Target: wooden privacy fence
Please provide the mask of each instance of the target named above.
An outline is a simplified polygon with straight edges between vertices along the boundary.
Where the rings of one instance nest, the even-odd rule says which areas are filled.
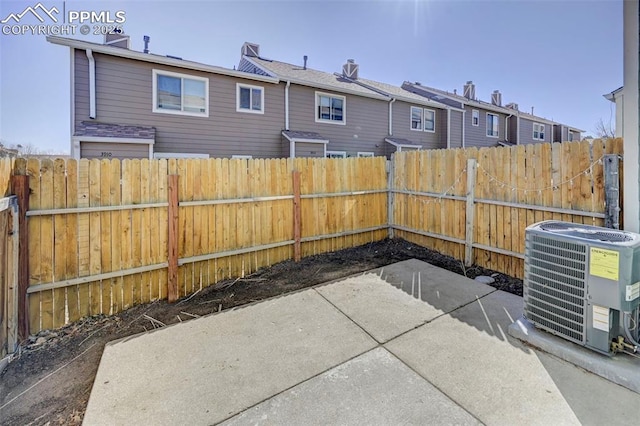
[[[523,278],[524,230],[530,224],[550,219],[604,226],[606,207],[613,207],[611,214],[617,215],[617,196],[610,205],[605,205],[605,167],[619,165],[619,170],[612,169],[608,176],[615,180],[608,193],[615,195],[621,194],[622,163],[617,161],[622,152],[623,144],[621,139],[602,141],[523,145],[510,147],[403,152],[395,155],[389,197],[389,214],[392,230],[397,236],[459,259],[467,265],[475,264],[513,276]]]
[[[108,160],[16,160],[14,175],[28,175],[28,296],[30,333],[58,327],[87,315],[116,313],[137,304],[168,297],[172,299],[190,294],[225,278],[242,277],[260,268],[291,258],[336,250],[382,239],[387,235],[387,185],[384,158],[355,158],[346,160],[305,159],[243,160],[239,159]]]
[[[0,181],[6,194],[17,194],[18,212],[0,211],[0,261],[8,266],[0,271],[2,328],[0,341],[8,351],[11,331],[17,327],[9,312],[18,312],[19,335],[55,328],[89,315],[117,313],[136,304],[164,298],[174,299],[193,293],[219,280],[245,276],[261,268],[284,260],[351,247],[395,235],[460,259],[461,264],[475,264],[522,278],[525,226],[548,218],[603,226],[606,217],[615,227],[619,198],[611,196],[605,204],[605,193],[619,195],[623,191],[617,187],[623,169],[614,167],[622,150],[622,140],[603,141],[544,144],[499,148],[440,150],[397,153],[389,163],[383,158],[319,159],[282,159],[66,160],[34,159],[0,160]]]

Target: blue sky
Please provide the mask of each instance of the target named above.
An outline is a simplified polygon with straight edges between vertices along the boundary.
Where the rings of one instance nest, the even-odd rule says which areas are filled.
[[[598,119],[615,121],[613,105],[601,96],[623,85],[622,0],[580,1],[537,0],[533,1],[461,0],[311,1],[168,1],[158,0],[81,2],[41,0],[44,7],[70,11],[124,11],[126,18],[123,28],[131,37],[133,50],[143,50],[143,35],[151,36],[150,51],[230,68],[238,64],[242,42],[249,41],[260,44],[262,56],[287,62],[302,63],[302,55],[309,55],[308,67],[330,72],[339,71],[346,58],[354,58],[359,65],[361,77],[399,85],[406,79],[445,90],[461,92],[464,82],[474,80],[478,98],[489,101],[492,90],[501,90],[504,103],[517,102],[521,110],[530,112],[533,105],[535,114],[583,129],[593,135]],[[69,152],[69,49],[48,43],[42,35],[0,35],[0,139],[6,144],[31,144],[45,151]],[[12,1],[0,0],[0,19],[36,5],[37,1]],[[71,37],[102,43],[102,37],[77,34]],[[38,24],[31,16],[27,23]]]

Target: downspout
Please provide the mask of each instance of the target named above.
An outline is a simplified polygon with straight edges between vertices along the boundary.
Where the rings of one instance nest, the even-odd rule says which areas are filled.
[[[290,81],[286,81],[285,92],[285,130],[290,130],[289,127],[289,93]]]
[[[505,124],[505,141],[511,142],[508,131],[509,130],[508,126],[510,118],[514,115],[510,113],[508,117],[506,117]]]
[[[462,139],[461,143],[463,149],[464,148],[466,147],[465,135],[466,117],[466,108],[465,110],[463,105],[462,118]]]
[[[393,126],[392,122],[393,118],[393,110],[392,105],[396,100],[395,98],[391,98],[389,102],[389,118],[388,116],[389,124],[388,123],[389,131],[389,136],[393,136]]]
[[[447,108],[447,149],[450,149],[451,147],[451,140],[450,136],[451,126],[451,109],[449,108]]]
[[[96,118],[96,93],[95,88],[96,84],[95,79],[95,60],[92,53],[92,49],[86,49],[86,55],[88,59],[89,63],[89,116],[92,120]]]
[[[284,109],[285,107],[285,130],[289,131],[289,95],[290,81],[287,81],[285,88],[285,104]],[[290,158],[295,158],[295,143],[293,140],[289,140],[290,146]]]

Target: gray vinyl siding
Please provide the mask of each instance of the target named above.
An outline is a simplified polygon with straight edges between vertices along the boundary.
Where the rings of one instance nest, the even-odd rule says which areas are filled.
[[[447,121],[446,110],[431,108],[405,102],[401,101],[395,101],[392,106],[393,110],[393,137],[407,139],[415,143],[422,145],[422,149],[426,149],[447,148],[446,139]],[[435,132],[430,132],[415,130],[411,130],[411,108],[412,106],[434,110],[436,113]],[[393,147],[392,152],[396,151]],[[388,118],[384,122],[388,122]]]
[[[305,157],[324,157],[324,144],[318,143],[309,143],[297,142],[295,145],[295,154],[296,158]]]
[[[551,135],[553,131],[553,126],[546,123],[541,123],[539,124],[544,124],[544,140],[533,140],[533,124],[540,122],[536,122],[520,118],[520,137],[519,144],[525,145],[528,144],[540,143],[547,142],[551,142]]]
[[[101,159],[105,158],[110,159],[145,158],[149,158],[149,144],[115,143],[107,143],[85,142],[80,141],[80,157],[89,159],[96,158]]]
[[[188,70],[94,53],[96,64],[96,121],[115,124],[152,126],[156,128],[155,152],[203,153],[215,157],[230,157],[234,155],[249,155],[266,158],[282,156],[281,132],[284,126],[284,85],[258,82],[239,78]],[[169,71],[209,79],[209,117],[196,117],[152,112],[152,69]],[[75,50],[75,125],[84,120],[89,120],[88,61],[83,50]],[[264,87],[264,114],[236,112],[236,86],[237,82]]]
[[[385,155],[384,139],[388,132],[388,102],[349,94],[346,95],[336,91],[318,90],[310,87],[292,84],[289,93],[290,121],[290,130],[316,132],[328,140],[327,151],[344,151],[350,156],[355,156],[358,151],[374,152],[376,156]],[[316,123],[315,96],[316,91],[346,97],[346,107],[344,112],[345,124],[325,123]]]
[[[450,127],[450,148],[459,148],[463,146],[462,141],[463,112],[459,111],[452,110],[450,114],[451,114]]]
[[[465,106],[465,147],[485,147],[496,146],[497,142],[505,140],[505,122],[506,116],[503,114],[469,106]],[[491,137],[487,136],[487,113],[496,114],[499,118],[498,137]],[[472,126],[472,110],[475,109],[479,111],[479,126]]]
[[[508,131],[508,138],[509,142],[516,143],[518,142],[518,137],[517,137],[519,129],[518,128],[518,117],[514,115],[509,118]]]

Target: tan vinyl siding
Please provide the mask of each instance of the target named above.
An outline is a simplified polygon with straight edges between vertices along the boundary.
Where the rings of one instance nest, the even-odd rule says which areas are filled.
[[[482,109],[476,107],[466,106],[465,122],[465,147],[485,147],[496,146],[497,142],[505,140],[505,123],[506,115]],[[487,112],[499,116],[498,137],[491,137],[487,136]],[[479,126],[472,126],[472,110],[475,109],[479,111]]]
[[[422,108],[426,107],[401,101],[396,101],[393,105],[393,136],[399,138],[407,139],[415,143],[421,144],[423,149],[446,148],[447,144],[446,136],[447,124],[447,119],[446,110],[430,108],[436,112],[435,132],[430,132],[411,130],[411,106]]]
[[[142,158],[149,158],[149,144],[143,144],[122,143],[82,142],[81,140],[80,144],[81,152],[80,157],[90,159],[94,158],[103,159],[113,159]]]
[[[299,142],[295,144],[295,154],[296,158],[305,157],[324,157],[324,144],[318,143],[305,143]]]
[[[345,151],[349,155],[355,156],[358,151],[374,152],[376,156],[385,155],[384,146],[384,138],[388,133],[388,101],[379,100],[324,90],[317,90],[324,93],[346,96],[346,107],[344,113],[346,124],[320,123],[315,122],[316,111],[315,106],[315,89],[309,87],[291,84],[290,89],[290,130],[317,132],[329,141],[327,151]]]
[[[255,157],[282,157],[281,132],[284,126],[284,84],[278,84],[249,82],[261,86],[265,89],[264,104],[264,114],[253,114],[236,111],[236,83],[247,83],[248,81],[239,78],[186,70],[94,53],[96,61],[96,73],[97,121],[116,124],[152,126],[156,128],[156,140],[154,148],[155,152],[206,153],[213,157],[230,157],[234,155],[251,155]],[[198,117],[160,113],[153,113],[152,74],[153,69],[169,71],[209,79],[209,117]],[[75,85],[76,123],[89,119],[88,86],[88,61],[84,51],[76,51],[76,81]]]

